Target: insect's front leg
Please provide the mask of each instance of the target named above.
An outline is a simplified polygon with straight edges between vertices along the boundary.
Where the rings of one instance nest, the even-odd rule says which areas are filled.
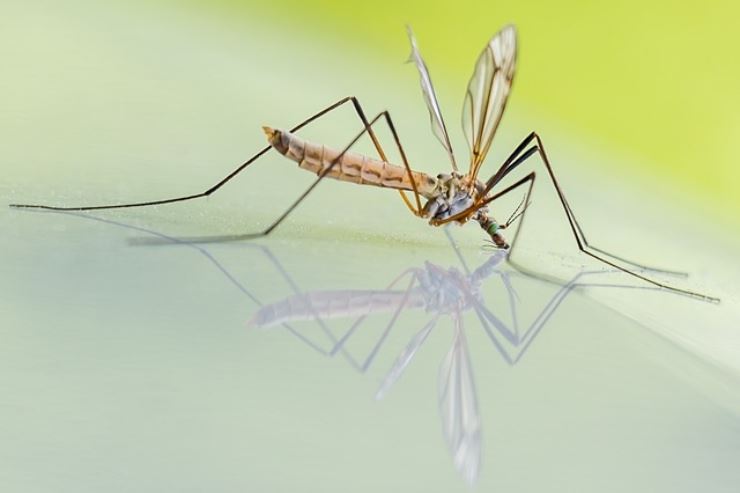
[[[622,271],[656,286],[661,287],[682,294],[713,302],[720,301],[716,298],[687,290],[672,287],[615,263],[617,261],[636,267],[641,270],[649,270],[669,274],[685,276],[685,273],[653,268],[605,251],[589,244],[575,216],[555,175],[541,139],[537,133],[532,132],[518,147],[497,173],[487,181],[486,193],[507,174],[535,154],[539,155],[541,161],[550,177],[566,216],[579,250],[591,257],[609,266]],[[508,191],[511,187],[483,201],[483,205],[487,204]],[[520,226],[515,238],[519,235]]]

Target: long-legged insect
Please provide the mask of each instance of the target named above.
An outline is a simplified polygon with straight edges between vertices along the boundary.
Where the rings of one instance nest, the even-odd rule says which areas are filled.
[[[508,249],[509,245],[501,233],[526,212],[536,175],[534,171],[504,189],[494,193],[494,188],[506,176],[534,155],[539,155],[556,191],[579,250],[601,262],[659,287],[708,301],[717,302],[717,298],[662,283],[633,269],[677,273],[647,267],[590,245],[572,210],[554,173],[540,136],[534,131],[524,139],[491,177],[485,181],[478,180],[478,176],[504,112],[514,75],[517,50],[516,29],[510,24],[495,34],[486,45],[478,58],[466,92],[462,116],[463,129],[470,149],[470,163],[467,173],[460,174],[428,70],[409,27],[408,34],[412,50],[410,58],[419,70],[424,98],[429,111],[433,132],[448,154],[453,171],[435,176],[412,170],[389,112],[385,110],[369,121],[356,97],[345,97],[286,131],[263,126],[269,144],[213,186],[200,193],[159,200],[107,205],[63,207],[27,204],[11,204],[12,207],[70,211],[98,210],[158,205],[191,200],[211,195],[272,148],[298,163],[299,167],[316,173],[319,177],[275,221],[262,231],[253,233],[197,239],[201,241],[217,241],[249,239],[268,235],[308,196],[323,178],[327,177],[343,181],[398,190],[405,203],[414,215],[428,220],[431,225],[438,226],[453,222],[464,224],[471,220],[477,222],[498,248]],[[302,140],[294,132],[350,101],[363,124],[363,130],[342,150]],[[523,210],[513,215],[501,225],[489,213],[488,207],[491,202],[523,186],[527,186]],[[403,166],[390,163],[373,129],[374,124],[382,120],[386,121],[400,154]],[[349,150],[365,133],[369,134],[379,155],[378,160]],[[512,240],[512,250],[521,228],[521,223]],[[413,200],[409,199],[405,192],[412,192]]]

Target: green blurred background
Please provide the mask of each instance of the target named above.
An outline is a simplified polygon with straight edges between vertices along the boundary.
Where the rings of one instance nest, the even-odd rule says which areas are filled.
[[[459,137],[459,115],[463,92],[474,62],[485,41],[505,23],[515,23],[519,30],[519,63],[511,101],[501,132],[512,131],[512,138],[494,144],[497,159],[530,130],[539,130],[551,147],[559,141],[567,148],[590,148],[597,158],[572,165],[575,169],[589,167],[599,177],[613,176],[643,193],[657,193],[662,202],[690,208],[719,225],[738,225],[740,171],[735,161],[735,136],[740,126],[737,7],[731,2],[557,2],[389,1],[361,2],[284,0],[280,2],[218,0],[213,2],[158,0],[154,2],[114,2],[103,9],[84,2],[71,2],[64,12],[45,1],[11,4],[0,24],[6,37],[1,50],[7,70],[0,87],[3,91],[4,133],[31,140],[45,134],[52,144],[63,120],[76,127],[95,118],[105,125],[91,126],[101,133],[127,110],[164,141],[172,137],[135,104],[148,96],[164,102],[155,113],[184,111],[187,103],[195,114],[210,101],[188,100],[185,93],[203,78],[219,56],[224,66],[236,69],[233,52],[189,53],[175,40],[193,30],[214,45],[251,44],[251,51],[239,61],[246,76],[276,88],[263,98],[244,86],[244,99],[231,104],[245,109],[242,134],[292,106],[291,121],[349,92],[366,97],[373,90],[388,97],[370,99],[371,112],[381,104],[418,127],[427,123],[413,68],[400,65],[409,51],[403,24],[412,24],[433,77],[461,161],[465,153]],[[162,28],[161,43],[142,59],[135,39],[141,34],[142,44],[157,24]],[[300,44],[301,58],[310,50],[334,51],[308,60],[292,60],[291,44]],[[34,157],[8,151],[3,160],[16,168]],[[317,80],[317,73],[332,81],[330,97],[305,79]],[[223,69],[221,84],[230,89],[246,83]],[[160,97],[165,83],[167,91],[182,91],[176,106]],[[363,83],[358,78],[341,80],[346,74],[371,69]],[[56,181],[53,168],[30,167]],[[176,61],[194,57],[188,74]],[[115,109],[103,95],[126,101]],[[28,187],[19,172],[14,185]],[[122,61],[152,78],[148,79],[123,65]],[[397,103],[407,99],[415,114]],[[164,73],[152,74],[148,66],[158,66]],[[298,66],[292,74],[284,69],[289,63]],[[77,171],[56,169],[62,177]],[[132,144],[142,139],[127,131]],[[111,156],[95,156],[112,165]],[[129,81],[115,70],[127,70]],[[607,163],[597,156],[617,157]],[[291,33],[290,37],[274,38],[278,33]],[[169,52],[169,66],[160,58]],[[244,39],[235,40],[240,29]]]
[[[459,161],[466,161],[459,117],[463,93],[480,48],[503,23],[518,25],[521,49],[513,96],[483,172],[488,174],[531,129],[541,131],[570,202],[591,240],[623,256],[692,273],[675,285],[722,298],[719,306],[659,292],[594,288],[573,291],[515,369],[499,358],[472,312],[467,319],[474,372],[479,385],[484,441],[480,491],[735,491],[737,483],[739,332],[737,233],[737,201],[732,132],[737,121],[734,7],[728,5],[646,4],[405,3],[269,2],[6,0],[0,21],[0,136],[0,196],[4,201],[70,205],[154,199],[204,190],[265,144],[262,123],[285,128],[348,93],[360,97],[369,113],[390,109],[415,167],[431,173],[447,169],[446,157],[431,134],[414,67],[402,64],[409,50],[403,24],[412,24],[433,77]],[[328,181],[267,240],[186,247],[132,247],[127,240],[147,235],[136,226],[174,236],[243,233],[268,225],[315,177],[272,153],[206,201],[95,214],[103,222],[70,215],[32,213],[0,207],[4,235],[0,247],[0,384],[6,404],[0,412],[0,482],[6,491],[297,491],[319,483],[324,491],[471,491],[454,468],[440,426],[435,380],[449,348],[450,321],[445,319],[386,402],[371,402],[377,386],[411,336],[431,317],[421,310],[403,316],[369,374],[360,376],[339,360],[316,355],[288,332],[246,330],[259,301],[276,303],[293,293],[285,271],[303,291],[382,288],[406,269],[421,267],[425,259],[445,269],[462,266],[444,233],[411,216],[393,192]],[[529,270],[570,281],[587,259],[578,253],[548,181],[539,179],[519,249]],[[537,320],[561,287],[513,276],[521,327]],[[339,147],[360,127],[347,108],[306,130],[305,137]],[[452,230],[468,265],[479,266],[488,258],[477,226]],[[497,281],[483,286],[492,310],[512,322],[503,286]],[[378,316],[356,346],[363,355],[388,319]],[[502,218],[521,198],[495,208]],[[261,246],[268,247],[281,267],[268,260]]]
[[[556,2],[518,1],[380,1],[366,2],[285,0],[278,2],[190,2],[194,7],[208,9],[217,4],[234,16],[261,17],[265,23],[274,23],[337,43],[340,48],[354,50],[357,57],[382,59],[391,67],[408,49],[402,25],[411,22],[438,89],[449,126],[456,127],[464,87],[480,48],[500,26],[511,21],[519,27],[519,64],[509,114],[523,112],[553,121],[595,147],[623,152],[628,157],[621,162],[636,179],[652,187],[675,186],[690,205],[721,220],[737,224],[736,213],[740,208],[740,197],[736,192],[740,179],[740,169],[736,162],[736,137],[740,127],[740,65],[737,54],[740,38],[737,26],[739,10],[735,2],[706,2],[633,1],[614,2],[565,0]],[[532,129],[539,129],[537,117],[528,123]]]

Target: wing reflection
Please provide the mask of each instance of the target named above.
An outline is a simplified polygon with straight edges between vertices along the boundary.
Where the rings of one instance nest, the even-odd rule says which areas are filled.
[[[578,273],[568,282],[558,286],[525,329],[521,329],[518,316],[522,303],[512,285],[512,277],[531,277],[531,275],[501,268],[506,254],[500,250],[487,255],[477,268],[470,269],[454,239],[447,233],[458,266],[442,267],[429,261],[405,269],[383,289],[352,289],[302,290],[280,260],[268,247],[253,243],[229,244],[230,250],[243,249],[257,255],[261,259],[254,266],[268,267],[274,271],[274,279],[285,283],[290,294],[272,303],[265,304],[253,287],[242,281],[205,246],[168,236],[156,231],[108,219],[76,213],[64,213],[151,235],[197,252],[231,284],[258,307],[248,324],[257,327],[281,327],[313,350],[329,358],[339,354],[356,370],[364,372],[370,368],[403,313],[414,312],[424,316],[426,320],[406,343],[383,377],[376,394],[376,399],[383,399],[400,379],[433,331],[449,318],[452,328],[452,342],[438,370],[437,391],[442,431],[456,470],[470,484],[475,483],[479,475],[482,458],[482,427],[472,362],[469,349],[464,314],[471,313],[504,361],[512,366],[519,362],[568,294],[580,286],[591,286],[653,290],[654,288],[582,282],[585,276],[610,274],[603,271]],[[380,314],[391,315],[366,356],[358,359],[347,347],[369,318]],[[499,281],[507,310],[494,310],[484,295],[483,288]],[[326,341],[318,342],[296,326],[302,323],[316,325]],[[329,327],[328,320],[354,319],[347,329],[339,333]],[[329,258],[326,265],[317,265],[318,270],[331,265],[331,256],[322,255]]]
[[[454,334],[452,345],[440,368],[438,385],[440,414],[442,419],[443,431],[451,453],[455,467],[469,484],[473,484],[478,478],[481,456],[481,444],[482,440],[481,425],[476,391],[467,343],[460,314],[453,314]]]

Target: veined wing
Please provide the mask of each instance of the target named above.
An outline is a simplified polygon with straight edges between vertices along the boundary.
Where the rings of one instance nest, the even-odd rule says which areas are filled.
[[[425,101],[429,111],[432,129],[435,135],[445,148],[451,161],[453,169],[457,172],[457,167],[447,131],[427,67],[419,52],[416,40],[413,34],[411,27],[407,25],[407,31],[412,50],[408,62],[414,61],[420,75],[420,81]]]
[[[461,321],[462,314],[458,312],[453,315],[455,327],[453,343],[440,369],[438,385],[439,407],[443,425],[443,431],[456,468],[471,485],[477,480],[481,458],[481,423],[474,381],[467,344]]]
[[[480,54],[466,92],[462,116],[463,129],[471,152],[469,175],[472,179],[476,179],[479,169],[487,154],[493,138],[502,116],[510,90],[515,69],[516,51],[516,31],[513,25],[508,25],[495,34]]]
[[[415,355],[418,350],[435,326],[439,318],[438,314],[420,330],[410,341],[395,361],[391,369],[386,375],[379,389],[376,394],[376,399],[380,400],[385,396],[390,389],[401,376]]]

